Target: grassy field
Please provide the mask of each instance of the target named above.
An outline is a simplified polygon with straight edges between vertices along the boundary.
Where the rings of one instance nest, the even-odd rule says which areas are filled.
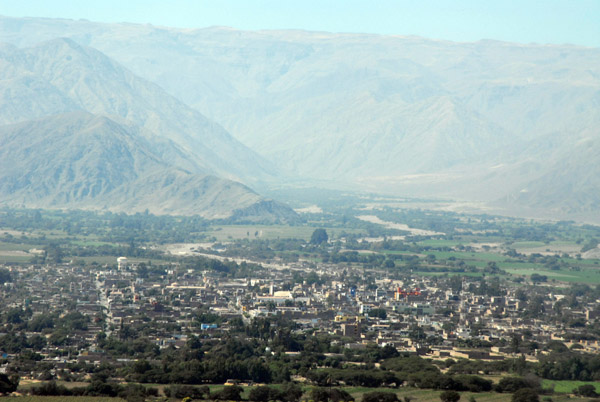
[[[344,389],[354,397],[356,401],[361,401],[363,394],[376,391],[395,393],[401,401],[406,397],[415,402],[440,402],[439,398],[441,391],[437,390],[410,388],[401,388],[397,389],[383,388],[347,387],[335,387]],[[542,384],[543,388],[548,389],[554,386],[554,390],[559,394],[550,395],[553,402],[560,402],[570,400],[580,401],[587,400],[587,398],[574,398],[568,395],[572,389],[585,384],[592,384],[596,386],[596,390],[600,392],[600,383],[573,381],[556,381],[544,380]],[[98,397],[63,397],[41,396],[23,396],[12,398],[17,401],[28,402],[56,402],[60,401],[83,402],[113,402],[124,401],[120,398]],[[483,393],[460,392],[461,401],[469,401],[472,397],[478,402],[507,402],[511,401],[512,394],[504,394],[491,392]],[[304,395],[301,400],[308,402],[310,399],[310,391],[313,386],[303,386]],[[209,385],[212,394],[223,389],[224,385]],[[241,397],[247,400],[249,391],[252,387],[245,387]],[[162,390],[166,386],[158,384],[143,384]],[[270,385],[276,389],[280,385]],[[157,400],[164,400],[161,396]]]
[[[25,255],[5,255],[1,253],[0,254],[0,263],[26,263],[30,261],[32,257],[33,256]]]
[[[350,393],[354,397],[356,401],[360,401],[364,393],[376,391],[388,392],[395,393],[401,401],[405,396],[416,402],[439,402],[440,400],[439,396],[441,391],[423,389],[409,388],[403,388],[395,390],[382,388],[380,389],[353,387],[343,388]],[[489,393],[479,393],[461,392],[461,401],[468,401],[472,396],[479,402],[507,402],[511,400],[511,394]]]
[[[537,253],[543,254],[546,253],[556,253],[560,254],[565,253],[577,253],[581,250],[582,246],[574,241],[568,241],[565,240],[561,241],[553,241],[547,244],[542,242],[530,241],[515,242],[510,246],[518,252],[526,254]]]
[[[549,280],[554,279],[558,281],[583,283],[596,284],[600,284],[600,269],[596,268],[583,268],[579,271],[563,270],[554,271],[537,267],[537,268],[522,267],[503,267],[504,270],[512,274],[526,276],[530,276],[535,273],[547,276]]]
[[[29,244],[16,243],[8,242],[4,242],[0,241],[0,263],[8,263],[15,262],[19,263],[28,262],[34,256],[32,255],[26,254],[30,249],[35,248],[39,248],[42,246],[33,246]]]
[[[582,385],[586,385],[590,384],[596,387],[596,393],[600,393],[600,382],[595,382],[573,381],[564,381],[542,380],[542,387],[545,389],[551,389],[553,388],[555,392],[560,393],[571,393],[573,389],[574,389]]]
[[[110,246],[116,244],[114,243],[100,241],[96,238],[94,237],[90,237],[88,238],[84,238],[72,241],[71,243],[75,245],[82,246],[87,246],[96,247],[105,245],[109,245]]]
[[[471,264],[475,265],[480,264],[485,265],[489,262],[500,262],[504,261],[508,259],[508,257],[497,253],[481,252],[467,252],[449,251],[447,252],[433,251],[423,253],[435,255],[438,260],[444,259],[448,259],[452,257],[456,258],[458,260],[464,260],[467,264]]]
[[[0,241],[0,252],[3,251],[27,251],[31,249],[36,247],[28,244],[14,243],[4,242]]]
[[[455,240],[439,239],[428,239],[430,240],[425,240],[417,242],[417,244],[421,246],[442,247],[453,247],[463,243],[463,242]]]

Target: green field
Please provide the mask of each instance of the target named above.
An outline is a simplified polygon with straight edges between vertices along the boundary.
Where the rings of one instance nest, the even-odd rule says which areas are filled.
[[[564,253],[571,253],[576,254],[581,250],[582,246],[574,241],[562,240],[554,241],[547,243],[536,241],[527,241],[515,242],[511,244],[511,248],[514,248],[517,252],[529,254],[530,253],[548,253],[548,252],[561,254]]]
[[[30,261],[32,257],[26,256],[0,256],[0,263],[26,263]]]
[[[454,247],[460,244],[463,244],[463,242],[455,240],[437,239],[428,239],[430,240],[425,240],[417,242],[417,244],[421,246],[442,247]]]
[[[352,395],[356,401],[360,402],[363,394],[376,391],[395,393],[400,400],[407,397],[416,402],[440,402],[439,396],[442,391],[437,390],[403,387],[395,389],[387,388],[343,387],[335,387],[343,389]],[[557,394],[550,395],[554,402],[572,400],[587,400],[587,398],[574,398],[569,395],[573,389],[581,385],[590,384],[595,385],[596,389],[600,394],[600,382],[561,381],[542,380],[543,389],[553,389]],[[55,401],[90,402],[107,402],[124,401],[120,398],[99,397],[31,396],[20,396],[12,399],[25,402],[51,402]],[[510,402],[512,394],[489,392],[483,393],[461,392],[461,401],[468,401],[472,397],[479,402]],[[304,394],[302,401],[310,401],[310,392],[313,386],[307,385],[302,387]],[[222,390],[224,385],[209,385],[212,394]],[[145,386],[157,388],[161,391],[167,385],[157,384],[141,384]],[[245,387],[241,397],[247,400],[251,387]],[[78,385],[78,387],[86,383],[66,383],[59,381],[60,384],[68,386]],[[19,387],[21,391],[27,389],[31,384]],[[272,384],[272,388],[279,388],[281,384]],[[164,400],[161,396],[156,400]]]
[[[82,246],[87,246],[96,247],[106,245],[114,245],[115,243],[106,242],[97,240],[96,238],[90,237],[72,241],[71,243],[75,245]]]
[[[540,268],[519,267],[519,268],[511,267],[513,268],[502,268],[506,271],[515,275],[530,276],[535,273],[547,276],[550,282],[550,280],[554,279],[558,281],[582,283],[600,284],[600,269],[588,268],[583,268],[579,271],[561,270],[556,271]]]
[[[36,247],[28,244],[25,244],[4,242],[0,242],[0,252],[3,251],[17,251],[15,250],[23,251],[27,251],[31,249]]]
[[[497,253],[481,252],[440,251],[425,251],[424,254],[430,254],[435,255],[437,260],[448,259],[453,257],[459,260],[464,260],[467,264],[472,262],[475,264],[479,263],[485,265],[489,262],[502,262],[510,258],[503,255]]]
[[[422,276],[445,276],[443,275],[453,276],[457,275],[463,277],[482,277],[484,273],[480,272],[439,272],[419,271],[418,270],[413,272],[415,273]]]
[[[25,255],[18,255],[23,252],[27,252],[33,248],[39,248],[42,246],[35,246],[28,244],[5,242],[0,241],[0,263],[21,263],[28,262],[34,256],[29,254]]]
[[[555,392],[560,393],[571,393],[573,389],[574,389],[582,385],[586,385],[590,384],[596,387],[596,393],[600,393],[600,382],[595,382],[573,381],[562,381],[546,380],[542,380],[542,387],[545,389],[551,389],[553,388]]]

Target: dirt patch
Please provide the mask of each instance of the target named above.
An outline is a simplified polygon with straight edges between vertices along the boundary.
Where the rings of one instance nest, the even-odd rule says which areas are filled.
[[[411,235],[422,236],[431,236],[444,235],[444,233],[432,231],[421,229],[412,228],[405,224],[390,222],[382,220],[376,216],[372,215],[361,215],[355,217],[364,221],[381,225],[387,228],[392,229],[400,230],[409,232]]]

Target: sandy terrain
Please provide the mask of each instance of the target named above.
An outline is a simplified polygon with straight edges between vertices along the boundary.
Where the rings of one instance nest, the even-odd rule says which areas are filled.
[[[425,236],[429,236],[444,235],[444,233],[420,229],[412,228],[405,224],[395,223],[382,220],[376,216],[372,215],[361,215],[356,217],[361,220],[385,226],[386,228],[407,231],[412,235]]]

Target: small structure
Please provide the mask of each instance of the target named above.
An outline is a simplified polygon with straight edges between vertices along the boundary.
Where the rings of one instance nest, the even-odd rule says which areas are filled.
[[[119,257],[117,260],[118,266],[118,270],[125,270],[128,264],[128,261],[126,257]]]

